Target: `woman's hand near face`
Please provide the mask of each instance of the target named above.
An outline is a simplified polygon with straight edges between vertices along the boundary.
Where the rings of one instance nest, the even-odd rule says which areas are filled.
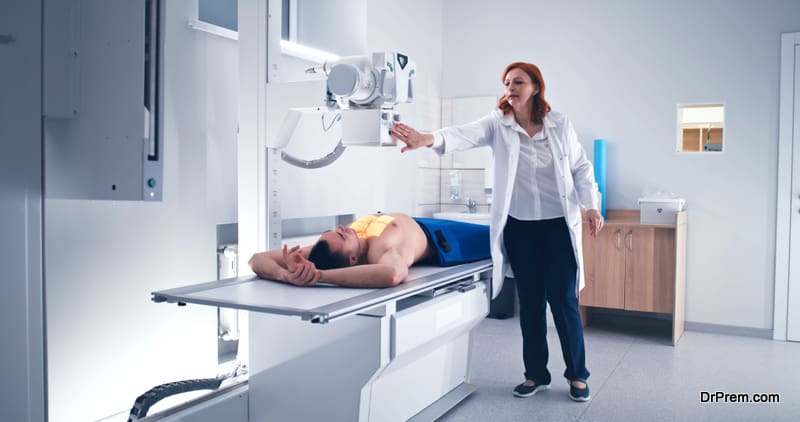
[[[433,145],[434,140],[433,135],[421,133],[415,129],[403,123],[396,123],[390,134],[395,138],[406,145],[400,150],[403,152],[423,147],[428,147]]]

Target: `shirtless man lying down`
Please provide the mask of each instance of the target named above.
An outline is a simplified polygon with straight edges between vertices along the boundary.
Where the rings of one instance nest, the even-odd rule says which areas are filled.
[[[408,275],[409,267],[416,263],[424,262],[444,266],[486,258],[490,257],[488,226],[412,217],[401,213],[379,214],[365,215],[346,226],[340,225],[334,230],[324,232],[313,246],[288,248],[285,244],[283,249],[257,253],[248,261],[252,269],[260,278],[285,282],[300,286],[312,286],[319,282],[331,283],[347,287],[373,288],[394,286],[404,281]],[[447,225],[443,229],[438,226],[442,224]],[[455,252],[458,256],[448,257]]]

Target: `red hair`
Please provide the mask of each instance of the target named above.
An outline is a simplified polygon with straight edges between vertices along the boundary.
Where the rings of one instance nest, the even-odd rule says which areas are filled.
[[[531,112],[531,120],[537,123],[541,123],[547,113],[552,109],[544,97],[545,89],[545,84],[543,80],[541,72],[537,66],[531,63],[519,62],[515,62],[508,65],[502,73],[501,81],[505,84],[505,79],[508,73],[514,69],[520,69],[529,75],[533,83],[539,87],[538,93],[533,98],[533,104]],[[502,110],[504,114],[511,113],[512,107],[507,100],[505,92],[498,102],[498,108]]]

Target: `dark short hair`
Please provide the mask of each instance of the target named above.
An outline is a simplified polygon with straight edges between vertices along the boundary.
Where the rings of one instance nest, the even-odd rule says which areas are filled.
[[[316,268],[322,270],[349,267],[349,259],[348,255],[341,252],[336,253],[331,251],[329,243],[323,240],[319,240],[312,248],[309,255],[309,260],[314,263]]]

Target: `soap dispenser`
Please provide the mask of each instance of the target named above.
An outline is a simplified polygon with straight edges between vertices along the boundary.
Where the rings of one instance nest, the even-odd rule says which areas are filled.
[[[449,173],[450,178],[449,191],[451,200],[458,200],[460,197],[462,180],[460,171],[454,170]]]

